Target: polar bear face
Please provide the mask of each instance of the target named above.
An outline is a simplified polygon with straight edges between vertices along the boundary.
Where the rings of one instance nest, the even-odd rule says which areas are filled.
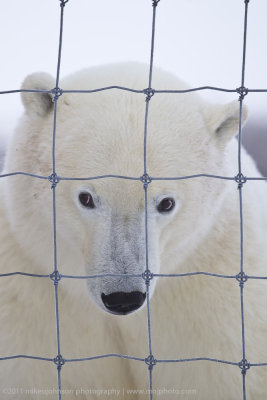
[[[145,193],[141,179],[106,178],[82,180],[61,180],[56,187],[57,233],[59,269],[62,274],[85,275],[118,274],[86,280],[90,296],[101,309],[111,313],[124,315],[144,306],[146,297],[146,286],[143,277],[126,277],[125,274],[141,275],[147,267],[153,274],[179,272],[179,266],[205,236],[209,230],[229,188],[228,183],[208,180],[156,180],[162,177],[179,177],[202,173],[231,175],[228,146],[237,130],[238,122],[238,101],[221,107],[208,105],[194,94],[174,95],[156,94],[150,102],[149,109],[147,148],[147,172],[153,178],[147,189],[147,226],[148,244],[146,253],[145,216]],[[58,99],[56,139],[56,169],[58,177],[81,178],[114,175],[138,178],[144,174],[144,131],[145,95],[112,90],[91,94],[65,93]],[[19,243],[34,261],[39,273],[52,272],[52,213],[51,190],[48,181],[29,178],[14,177],[6,182],[6,196],[10,222]],[[9,147],[6,163],[6,171],[21,171],[48,176],[52,173],[52,157],[53,105],[51,94],[23,93],[22,97],[25,107],[25,114]],[[62,81],[62,89],[91,89],[115,84],[140,89],[145,88],[146,66],[132,63],[87,69]],[[39,73],[28,76],[22,88],[35,89],[53,89],[55,80],[46,74]],[[168,73],[154,69],[154,88],[185,88],[184,84]],[[150,297],[155,289],[156,281],[155,276],[150,283]]]

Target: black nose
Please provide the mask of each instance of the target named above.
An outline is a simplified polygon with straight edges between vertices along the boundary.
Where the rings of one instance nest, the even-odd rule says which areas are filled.
[[[101,295],[102,300],[106,308],[111,312],[115,314],[119,314],[124,315],[128,314],[136,310],[141,307],[144,302],[146,297],[146,293],[143,293],[138,291],[128,292],[116,292],[106,295],[103,292]]]

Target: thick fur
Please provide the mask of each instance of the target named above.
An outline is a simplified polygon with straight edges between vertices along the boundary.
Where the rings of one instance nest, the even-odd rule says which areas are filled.
[[[149,267],[152,272],[173,273],[204,271],[236,276],[240,269],[240,234],[239,199],[236,182],[206,178],[179,181],[152,181],[148,189],[148,217]],[[56,188],[58,268],[62,274],[79,275],[109,273],[141,273],[145,270],[144,193],[142,182],[107,178],[93,181],[60,181]],[[207,357],[238,362],[242,359],[240,289],[237,280],[202,276],[152,279],[151,284],[151,317],[152,349],[155,359]],[[143,148],[145,95],[114,90],[90,94],[64,94],[58,99],[56,142],[56,170],[59,177],[86,177],[110,174],[139,177],[143,174]],[[238,100],[226,105],[209,105],[194,93],[182,94],[155,94],[149,105],[147,160],[148,173],[153,177],[173,177],[205,173],[234,177],[238,171],[237,156]],[[138,311],[126,316],[116,316],[105,311],[101,298],[101,292],[144,290],[143,279],[99,278],[92,280],[62,279],[59,284],[60,339],[62,356],[67,359],[111,353],[117,353],[144,358],[148,356],[147,314],[145,305]],[[45,274],[53,272],[53,235],[52,194],[50,182],[23,176],[1,178],[1,257],[1,274],[16,271]],[[0,357],[22,354],[53,358],[57,355],[56,329],[53,282],[49,278],[1,277],[0,286],[1,327]],[[115,358],[104,358],[99,360],[67,363],[62,367],[62,399],[148,398],[148,368],[144,362]],[[153,372],[153,386],[155,397],[209,400],[220,399],[235,400],[242,397],[242,373],[237,366],[204,361],[177,363],[156,363]],[[9,145],[4,172],[22,171],[48,176],[52,173],[52,141],[53,105],[50,94],[23,93],[25,112]],[[244,270],[249,275],[267,275],[267,249],[266,244],[267,210],[266,206],[267,190],[265,182],[248,181],[243,188],[244,240]],[[46,397],[44,393],[49,393],[49,399],[57,399],[57,370],[53,362],[21,359],[1,361],[0,386],[1,398],[33,399]],[[250,363],[267,362],[267,299],[266,282],[250,279],[244,287],[246,358]],[[62,89],[91,89],[115,84],[142,90],[147,86],[148,66],[131,63],[86,69],[61,81]],[[252,367],[246,374],[247,399],[264,400],[267,392],[266,368]],[[152,86],[157,89],[181,89],[187,86],[174,76],[155,68]],[[39,73],[27,77],[22,88],[53,89],[56,81],[47,74]],[[244,176],[260,176],[253,161],[243,149],[242,162]],[[163,197],[174,197],[176,205],[171,213],[160,215],[156,208]],[[81,191],[89,191],[94,198],[96,209],[86,209],[79,204],[78,196]],[[129,393],[128,389],[138,389],[138,393]],[[7,395],[9,388],[14,395]]]

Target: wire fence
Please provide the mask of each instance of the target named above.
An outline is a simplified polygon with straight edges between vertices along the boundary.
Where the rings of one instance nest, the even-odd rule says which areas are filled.
[[[60,28],[56,79],[55,87],[50,90],[42,90],[26,89],[1,91],[0,94],[7,94],[23,92],[50,93],[53,97],[54,117],[53,122],[52,167],[51,176],[43,176],[19,171],[0,175],[0,178],[9,177],[16,175],[24,175],[39,179],[47,180],[51,184],[53,203],[53,233],[54,265],[53,272],[45,275],[22,272],[13,272],[0,274],[0,277],[19,275],[30,277],[51,279],[54,287],[56,325],[57,353],[54,358],[47,358],[22,354],[0,357],[0,361],[20,358],[47,361],[55,364],[57,370],[58,392],[58,399],[61,400],[62,389],[61,384],[61,371],[65,363],[87,361],[104,358],[113,357],[139,361],[146,364],[148,369],[149,399],[153,400],[153,386],[152,381],[153,369],[157,363],[179,363],[201,361],[205,361],[233,365],[240,369],[242,380],[242,399],[246,400],[246,382],[247,370],[253,367],[267,366],[267,362],[263,363],[251,363],[246,358],[244,309],[243,296],[245,283],[250,279],[261,279],[266,280],[267,276],[257,276],[247,275],[244,271],[243,260],[244,256],[243,235],[243,198],[242,193],[243,185],[248,181],[267,180],[267,177],[245,177],[242,172],[242,123],[243,103],[246,96],[252,92],[267,92],[267,89],[246,89],[245,82],[246,50],[249,0],[244,0],[243,53],[241,67],[241,80],[239,88],[231,89],[209,86],[205,86],[181,90],[154,90],[152,85],[156,20],[156,13],[160,0],[152,0],[152,26],[149,69],[148,78],[148,87],[141,90],[137,90],[116,85],[88,90],[62,90],[59,86],[63,32],[64,10],[69,0],[60,0]],[[171,274],[152,273],[149,268],[148,233],[148,190],[153,181],[194,179],[203,177],[213,179],[229,180],[236,182],[239,195],[240,233],[240,272],[236,275],[226,275],[202,271],[194,272]],[[143,186],[144,192],[145,218],[145,255],[146,263],[144,272],[140,274],[111,274],[85,275],[81,276],[75,275],[64,275],[59,272],[57,262],[56,205],[56,189],[60,181],[85,181],[110,178],[140,181]],[[211,90],[237,93],[239,104],[239,122],[238,137],[237,176],[220,176],[209,174],[201,174],[173,177],[151,177],[147,168],[147,140],[149,107],[152,96],[164,93],[180,94],[204,90]],[[143,161],[144,168],[142,177],[136,177],[106,174],[100,176],[82,177],[63,177],[57,175],[55,151],[56,145],[57,107],[60,97],[66,93],[92,93],[113,89],[127,91],[145,96],[144,146]],[[201,357],[178,359],[156,359],[153,354],[151,324],[149,292],[150,288],[150,281],[155,277],[164,277],[177,278],[195,275],[202,275],[219,278],[236,280],[239,285],[240,295],[241,333],[242,357],[239,362],[206,357]],[[96,279],[105,277],[138,277],[144,280],[146,288],[147,328],[148,332],[148,350],[147,357],[142,358],[114,353],[97,355],[92,357],[66,359],[61,354],[58,297],[58,290],[61,279]]]

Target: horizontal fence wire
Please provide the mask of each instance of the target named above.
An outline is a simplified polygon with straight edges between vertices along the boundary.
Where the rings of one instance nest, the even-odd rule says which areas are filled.
[[[152,81],[154,57],[154,49],[157,5],[161,0],[152,0],[153,11],[152,16],[152,27],[148,81],[148,87],[138,90],[116,85],[88,90],[64,90],[59,87],[63,32],[64,10],[67,0],[60,0],[60,28],[56,79],[55,87],[48,90],[24,89],[0,91],[0,94],[11,94],[24,92],[37,93],[50,93],[53,97],[54,109],[52,155],[52,172],[50,176],[43,176],[32,173],[20,171],[1,174],[0,178],[10,177],[20,175],[38,179],[47,180],[51,185],[52,193],[54,268],[51,274],[37,274],[19,271],[7,273],[1,273],[0,277],[10,277],[19,276],[50,279],[54,283],[57,354],[54,358],[48,358],[22,354],[0,357],[0,360],[22,359],[30,359],[55,363],[57,368],[58,390],[58,399],[61,400],[61,370],[65,363],[75,362],[92,361],[97,359],[114,357],[138,361],[146,364],[148,368],[149,396],[153,400],[152,370],[157,363],[199,362],[204,361],[232,365],[240,368],[242,375],[242,399],[246,400],[246,373],[249,368],[254,367],[267,366],[267,362],[259,363],[251,363],[246,360],[245,335],[244,306],[243,302],[244,292],[244,284],[249,280],[266,280],[267,276],[245,275],[243,263],[244,253],[243,233],[244,229],[243,216],[243,185],[249,181],[265,181],[267,177],[247,177],[242,174],[242,115],[244,98],[250,93],[266,93],[267,89],[250,89],[245,87],[245,74],[248,8],[249,0],[242,0],[245,6],[241,82],[241,87],[231,89],[209,86],[204,86],[182,90],[169,89],[159,90],[152,88]],[[147,197],[150,184],[154,181],[174,181],[192,179],[203,178],[233,181],[237,185],[239,196],[240,230],[240,272],[235,275],[226,275],[202,271],[172,274],[153,273],[149,270],[148,231],[148,202]],[[62,181],[86,181],[102,179],[114,179],[141,181],[144,189],[145,221],[145,244],[146,266],[145,271],[141,274],[119,274],[111,273],[88,275],[66,275],[59,272],[57,265],[56,205],[56,185]],[[203,90],[212,90],[238,94],[239,106],[238,152],[237,156],[238,170],[237,176],[222,176],[203,173],[192,175],[176,177],[154,177],[149,175],[147,169],[147,154],[146,147],[147,143],[148,127],[149,104],[153,96],[165,93],[174,94],[189,93]],[[57,175],[55,154],[56,142],[57,112],[57,104],[61,96],[65,93],[72,93],[87,94],[116,89],[145,95],[144,147],[144,174],[140,177],[134,177],[108,174],[99,176],[85,177],[62,177]],[[227,279],[234,279],[239,283],[240,291],[241,323],[241,338],[242,358],[239,362],[206,357],[201,357],[178,359],[156,359],[153,355],[149,293],[151,280],[155,277],[160,278],[182,278],[191,276],[203,276]],[[58,293],[61,281],[65,279],[100,279],[105,277],[136,278],[143,278],[146,285],[148,344],[148,355],[143,358],[114,353],[104,354],[81,358],[65,358],[61,355]]]
[[[212,273],[204,271],[196,271],[198,272],[179,273],[165,274],[157,273],[153,273],[152,277],[166,278],[170,277],[172,278],[177,277],[177,278],[181,277],[194,276],[200,275],[214,277],[230,279],[235,279],[239,280],[239,274],[235,275],[227,275],[215,273]],[[66,278],[69,279],[92,279],[108,277],[133,278],[144,278],[144,274],[130,274],[104,273],[106,274],[82,275],[73,275],[59,274],[58,279]],[[48,278],[53,279],[53,276],[46,274],[36,274],[17,271],[15,272],[5,273],[1,273],[0,277],[5,277],[17,275],[20,276],[34,277],[41,278]],[[260,276],[246,275],[245,273],[244,277],[246,280],[253,279],[267,279],[267,276]]]
[[[192,88],[180,90],[168,89],[161,90],[153,89],[154,94],[161,94],[165,93],[166,94],[170,93],[183,94],[198,91],[208,90],[219,91],[230,93],[239,93],[241,88],[231,89],[210,86],[204,86],[200,87]],[[100,88],[84,90],[74,90],[76,89],[71,90],[61,89],[61,94],[68,93],[73,93],[86,94],[99,92],[108,90],[115,89],[137,93],[142,94],[146,94],[147,89],[141,89],[139,90],[121,86],[114,85],[111,86]],[[33,93],[48,93],[53,94],[54,89],[49,90],[35,89],[17,89],[15,90],[0,91],[0,94],[9,94],[26,92]],[[267,93],[267,89],[252,89],[246,88],[247,93]]]
[[[138,181],[142,180],[142,177],[135,177],[116,175],[108,174],[106,175],[95,176],[89,177],[61,177],[57,175],[57,183],[60,181],[87,181],[94,180],[111,178],[129,180],[133,180]],[[196,178],[210,178],[235,181],[239,178],[237,176],[233,177],[227,176],[223,176],[208,174],[197,174],[193,175],[176,177],[150,177],[151,181],[156,180],[160,181],[161,180],[167,181],[174,180],[184,180]],[[29,173],[20,171],[10,173],[0,174],[0,178],[9,177],[11,176],[22,175],[40,179],[52,181],[52,176],[43,176]],[[267,180],[267,177],[248,177],[244,176],[244,180],[250,180],[257,181]]]

